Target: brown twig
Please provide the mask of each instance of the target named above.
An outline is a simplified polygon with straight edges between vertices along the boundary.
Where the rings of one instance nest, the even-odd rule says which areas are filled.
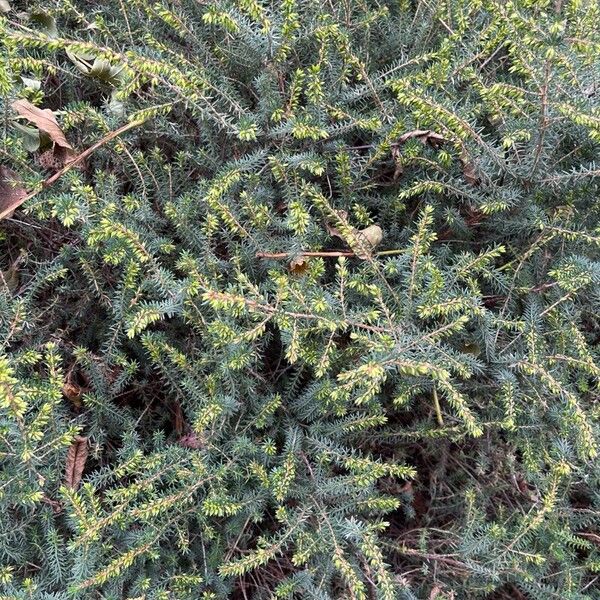
[[[355,256],[355,253],[351,251],[324,251],[320,252],[316,251],[314,252],[308,251],[310,252],[301,252],[297,254],[293,253],[283,252],[276,253],[260,252],[256,254],[256,258],[282,259],[291,258],[295,256],[310,257],[339,257],[346,256],[350,257]]]
[[[12,203],[10,206],[0,213],[0,220],[4,219],[18,207],[52,185],[65,174],[84,160],[100,147],[104,145],[125,132],[142,124],[144,120],[139,120],[130,122],[111,132],[92,145],[67,163],[59,170],[54,174],[46,179],[41,183],[41,187],[30,192],[16,203]]]
[[[457,555],[446,555],[426,553],[401,545],[400,547],[393,544],[384,544],[400,554],[404,555],[413,556],[427,560],[437,561],[442,562],[461,570],[470,570],[468,565],[457,560],[452,557]]]
[[[535,151],[534,161],[530,171],[529,178],[532,178],[536,171],[540,160],[548,126],[549,125],[548,112],[548,90],[550,82],[550,60],[546,61],[544,76],[544,84],[540,90],[541,104],[540,112],[539,133]]]
[[[352,251],[307,251],[298,253],[282,252],[274,253],[262,252],[256,253],[256,258],[275,259],[284,259],[298,257],[322,257],[326,258],[339,257],[357,257],[356,253]],[[395,255],[403,252],[403,250],[388,250],[374,253],[375,256]]]
[[[590,532],[586,532],[580,531],[582,532],[577,532],[577,535],[585,538],[588,539],[593,542],[597,545],[600,545],[600,535]]]

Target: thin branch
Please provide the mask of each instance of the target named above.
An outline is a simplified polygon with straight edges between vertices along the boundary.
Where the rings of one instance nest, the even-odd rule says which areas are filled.
[[[322,257],[326,258],[345,257],[357,257],[356,253],[352,251],[308,251],[299,253],[289,252],[282,252],[274,253],[262,252],[256,253],[256,258],[273,259],[290,259],[296,257]],[[384,256],[401,254],[405,250],[388,250],[374,253],[374,256]]]
[[[99,148],[127,131],[136,127],[145,122],[144,120],[137,120],[126,124],[116,130],[112,131],[64,165],[63,167],[54,174],[43,181],[40,187],[30,192],[16,203],[13,203],[0,213],[0,220],[4,219],[18,207],[52,185],[59,179],[69,171],[84,160]]]
[[[437,422],[440,427],[444,427],[445,425],[442,414],[439,399],[436,387],[434,383],[433,390],[433,402],[435,410]]]

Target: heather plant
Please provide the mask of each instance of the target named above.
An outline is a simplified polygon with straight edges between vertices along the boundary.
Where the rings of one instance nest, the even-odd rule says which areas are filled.
[[[2,1],[0,5],[0,91],[3,109],[0,179],[0,596],[4,600],[380,599],[597,599],[600,570],[599,392],[600,220],[598,152],[600,141],[600,6],[594,0],[213,0]]]

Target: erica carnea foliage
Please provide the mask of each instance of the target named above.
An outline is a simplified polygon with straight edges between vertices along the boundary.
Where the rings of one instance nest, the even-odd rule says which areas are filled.
[[[209,600],[214,599],[592,599],[600,594],[599,377],[600,204],[598,198],[600,8],[596,0],[184,0],[24,1],[0,1],[2,127],[0,204],[28,191],[31,197],[0,225],[0,598],[4,599]],[[60,144],[39,115],[53,116],[72,149]],[[53,112],[23,114],[27,103]],[[88,148],[94,149],[76,164],[67,162]]]

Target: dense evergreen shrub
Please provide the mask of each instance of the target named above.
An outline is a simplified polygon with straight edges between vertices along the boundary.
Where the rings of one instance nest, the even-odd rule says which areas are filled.
[[[598,195],[600,7],[595,0],[127,0],[1,1],[3,123],[0,242],[0,595],[1,599],[324,599],[598,598],[600,564],[599,407],[600,207]]]

